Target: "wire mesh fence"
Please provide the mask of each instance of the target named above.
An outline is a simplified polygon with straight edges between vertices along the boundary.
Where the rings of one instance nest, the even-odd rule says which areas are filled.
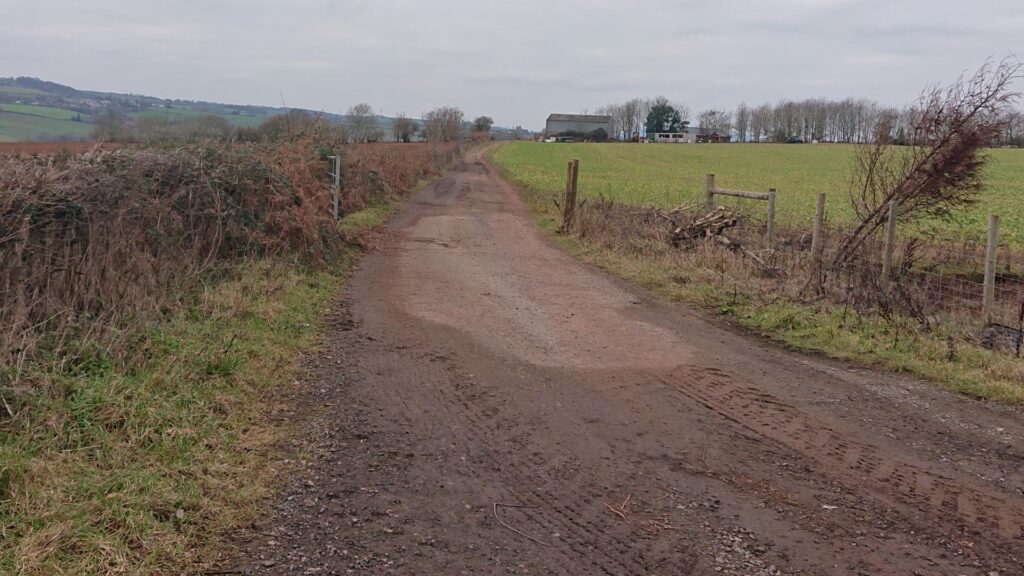
[[[895,241],[886,247],[884,229],[865,240],[856,257],[843,263],[837,263],[838,250],[850,237],[850,226],[822,226],[816,240],[813,226],[774,226],[774,238],[769,238],[763,207],[744,201],[731,203],[730,209],[742,215],[738,224],[725,233],[738,245],[744,246],[758,254],[776,273],[807,280],[820,293],[912,314],[925,321],[937,313],[950,313],[975,320],[990,327],[1001,327],[1007,336],[1019,340],[1024,329],[1024,248],[997,242],[992,249],[991,271],[986,275],[986,261],[990,253],[987,238],[950,240],[916,235],[897,223]],[[887,252],[890,258],[889,273],[885,275]],[[817,254],[812,253],[812,247],[816,242],[820,248]],[[991,295],[986,299],[986,285]]]
[[[988,237],[964,238],[965,231],[945,238],[925,237],[897,219],[894,206],[891,238],[885,225],[875,234],[853,239],[853,225],[829,222],[823,197],[815,221],[805,226],[779,223],[790,221],[783,212],[776,213],[775,191],[749,192],[716,188],[713,174],[706,178],[707,196],[704,202],[669,210],[620,204],[613,201],[589,198],[577,215],[576,232],[633,251],[658,250],[657,246],[673,245],[686,250],[691,260],[703,258],[708,267],[736,283],[763,284],[760,289],[800,298],[826,298],[886,315],[911,317],[925,324],[957,321],[991,347],[1019,349],[1024,338],[1024,247],[998,241],[998,218]],[[840,252],[854,239],[860,245],[852,257]],[[566,189],[576,196],[575,183],[571,169]],[[707,241],[696,247],[692,239],[700,237]],[[726,262],[725,254],[733,254],[733,262]]]

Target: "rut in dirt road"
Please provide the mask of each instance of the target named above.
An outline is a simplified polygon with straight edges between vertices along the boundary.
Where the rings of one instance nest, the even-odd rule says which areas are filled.
[[[958,398],[925,383],[781,350],[681,307],[655,301],[642,292],[572,259],[545,239],[531,223],[516,191],[500,179],[477,150],[446,176],[418,193],[392,222],[382,244],[360,265],[334,315],[322,351],[307,361],[310,374],[288,418],[299,418],[306,432],[294,451],[291,475],[270,516],[250,534],[244,569],[258,574],[898,574],[1024,575],[1024,428],[1019,411]]]

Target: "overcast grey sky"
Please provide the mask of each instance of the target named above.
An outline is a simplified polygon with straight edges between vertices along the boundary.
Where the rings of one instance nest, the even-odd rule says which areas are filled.
[[[991,56],[1024,55],[1024,0],[679,0],[616,1],[606,0],[202,0],[0,0],[0,76],[35,76],[81,88],[246,104],[280,105],[282,97],[289,106],[337,112],[363,100],[389,115],[404,111],[415,116],[439,104],[458,105],[470,116],[491,114],[499,125],[540,128],[548,112],[578,112],[634,96],[664,95],[695,110],[790,98],[863,96],[899,106],[913,99],[927,83],[948,81]]]

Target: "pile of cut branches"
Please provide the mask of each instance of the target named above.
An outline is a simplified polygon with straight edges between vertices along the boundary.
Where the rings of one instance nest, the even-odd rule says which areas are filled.
[[[677,209],[664,215],[675,227],[671,235],[672,244],[677,247],[691,248],[700,240],[710,239],[725,246],[738,247],[738,242],[724,235],[725,231],[736,226],[739,222],[739,215],[734,211],[721,206],[703,215],[686,216],[688,220],[682,224],[677,224],[680,215],[685,214],[683,209]]]

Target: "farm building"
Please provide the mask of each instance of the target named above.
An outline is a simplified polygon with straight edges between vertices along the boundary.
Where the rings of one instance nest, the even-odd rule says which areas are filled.
[[[615,135],[612,117],[601,115],[581,115],[552,113],[547,119],[545,131],[545,137],[553,137],[567,133],[575,133],[586,134],[602,128],[609,139]]]
[[[648,141],[659,143],[729,143],[732,135],[728,132],[721,132],[714,130],[687,126],[677,132],[669,132],[649,134]]]
[[[731,135],[729,131],[724,131],[720,132],[716,130],[697,128],[696,143],[727,143],[731,142]]]
[[[660,143],[694,143],[696,140],[696,129],[685,127],[677,132],[661,132],[648,135],[648,139],[653,142]]]

